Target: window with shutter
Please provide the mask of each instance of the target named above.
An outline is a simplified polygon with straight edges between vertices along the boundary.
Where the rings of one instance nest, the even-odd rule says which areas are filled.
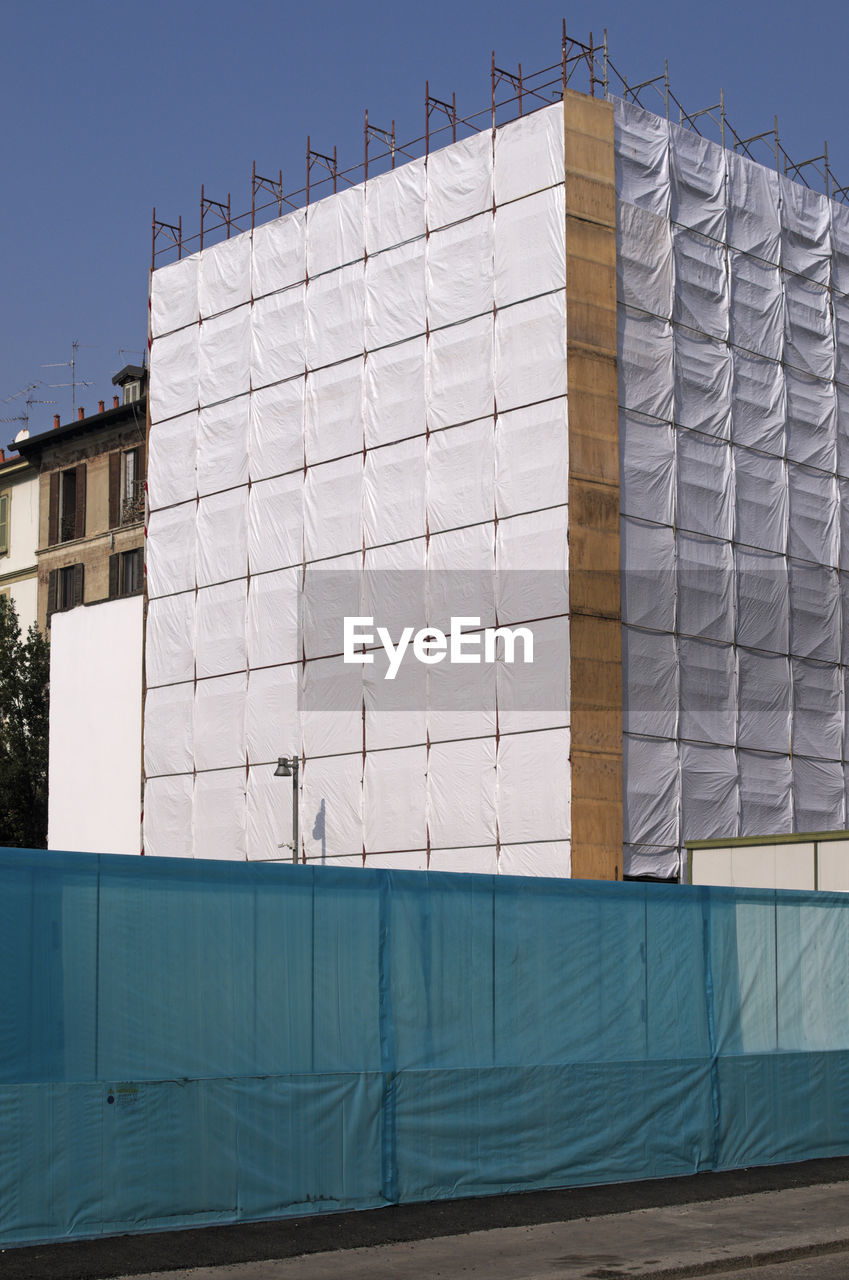
[[[0,494],[0,555],[5,555],[9,554],[9,534],[10,500],[11,496],[9,492]]]
[[[75,468],[59,473],[59,532],[58,541],[63,542],[73,540],[76,536],[77,520],[76,516],[77,494],[77,472]]]
[[[120,523],[121,506],[120,501],[121,479],[121,452],[114,452],[109,455],[109,528],[116,528]]]
[[[47,621],[49,622],[52,614],[58,610],[58,594],[59,570],[50,570],[48,577],[47,612]]]
[[[119,522],[123,525],[139,522],[144,516],[143,450],[140,446],[122,452],[121,459],[120,488],[120,509]]]
[[[143,589],[143,548],[138,548],[125,552],[117,553],[109,557],[109,598],[114,598],[136,594]]]
[[[84,565],[80,563],[63,567],[57,570],[50,571],[48,582],[48,598],[47,613],[48,621],[53,613],[70,610],[83,603],[84,591]]]
[[[75,512],[75,527],[74,538],[85,538],[86,528],[86,466],[83,462],[75,468],[76,477],[75,484],[76,497]]]
[[[59,472],[53,472],[49,478],[49,512],[48,545],[55,545],[59,540],[60,478]]]

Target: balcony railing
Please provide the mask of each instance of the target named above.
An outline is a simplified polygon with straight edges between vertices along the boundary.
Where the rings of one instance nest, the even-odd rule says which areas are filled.
[[[141,481],[126,488],[122,499],[120,523],[124,525],[139,522],[144,518],[144,486]]]

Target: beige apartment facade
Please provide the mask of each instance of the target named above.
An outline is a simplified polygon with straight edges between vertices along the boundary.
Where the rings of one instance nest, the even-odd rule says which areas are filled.
[[[38,472],[37,617],[39,628],[48,629],[53,615],[79,606],[135,595],[143,592],[146,371],[138,366],[127,366],[112,380],[119,389],[109,410],[101,400],[97,413],[87,416],[81,408],[77,420],[63,426],[56,417],[53,429],[18,442],[21,457]]]

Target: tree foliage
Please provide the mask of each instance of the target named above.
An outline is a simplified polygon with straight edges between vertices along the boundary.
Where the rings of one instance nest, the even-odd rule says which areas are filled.
[[[47,822],[49,711],[49,643],[34,625],[23,640],[15,607],[8,597],[0,597],[0,846],[40,849],[47,845]]]

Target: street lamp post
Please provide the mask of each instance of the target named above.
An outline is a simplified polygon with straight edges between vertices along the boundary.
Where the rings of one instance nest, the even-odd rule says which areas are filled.
[[[291,777],[293,785],[293,827],[292,858],[293,862],[298,863],[299,819],[299,798],[298,793],[299,759],[294,753],[291,758],[279,757],[274,777]]]

